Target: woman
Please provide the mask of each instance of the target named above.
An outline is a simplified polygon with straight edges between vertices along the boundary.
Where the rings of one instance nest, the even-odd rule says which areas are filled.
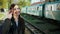
[[[9,12],[7,16],[7,17],[4,22],[6,23],[2,26],[4,26],[2,30],[2,33],[5,34],[24,34],[25,24],[24,25],[24,20],[21,18],[20,13],[21,9],[19,9],[18,5],[14,4],[13,3],[10,7]]]

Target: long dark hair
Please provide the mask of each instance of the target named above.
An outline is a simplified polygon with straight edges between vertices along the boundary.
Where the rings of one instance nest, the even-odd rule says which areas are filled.
[[[10,11],[13,7],[14,9],[14,6],[17,4],[11,4],[10,8],[9,9]]]

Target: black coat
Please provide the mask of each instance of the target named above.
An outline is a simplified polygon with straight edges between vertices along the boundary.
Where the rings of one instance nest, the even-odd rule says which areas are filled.
[[[2,34],[18,34],[16,33],[20,34],[24,34],[25,26],[24,20],[20,17],[17,19],[19,19],[18,22],[18,27],[16,27],[16,24],[13,18],[11,20],[7,18],[8,19],[5,19],[2,30]],[[16,31],[17,28],[17,33]],[[11,26],[11,24],[12,24],[12,25]]]

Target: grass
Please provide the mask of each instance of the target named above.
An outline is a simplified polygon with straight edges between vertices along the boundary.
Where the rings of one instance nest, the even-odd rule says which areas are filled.
[[[1,21],[4,16],[4,14],[0,14],[0,19]]]

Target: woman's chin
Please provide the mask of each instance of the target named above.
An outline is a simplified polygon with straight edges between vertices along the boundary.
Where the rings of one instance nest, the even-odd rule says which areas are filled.
[[[14,16],[18,16],[20,15],[16,15]]]

